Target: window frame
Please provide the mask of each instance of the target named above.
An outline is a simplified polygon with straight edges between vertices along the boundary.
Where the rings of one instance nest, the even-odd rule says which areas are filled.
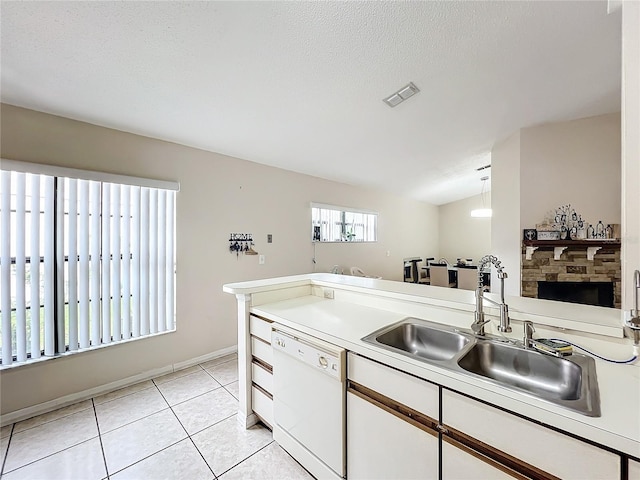
[[[137,188],[162,192],[163,201],[154,208],[167,207],[162,213],[168,213],[166,225],[162,224],[164,228],[162,236],[168,243],[166,247],[167,254],[174,252],[164,260],[165,272],[166,288],[160,301],[167,305],[163,319],[167,319],[166,327],[156,329],[152,328],[150,332],[128,332],[131,334],[126,336],[124,330],[118,339],[114,335],[114,330],[110,328],[111,337],[106,341],[102,338],[96,344],[93,337],[89,338],[89,344],[85,347],[77,344],[70,349],[70,332],[67,320],[69,316],[68,312],[71,299],[66,285],[60,283],[60,277],[64,283],[69,281],[69,269],[70,265],[69,256],[62,246],[60,250],[57,246],[50,252],[53,263],[62,265],[62,278],[57,271],[51,276],[39,274],[39,283],[48,282],[54,290],[53,299],[53,304],[48,307],[53,313],[53,325],[49,324],[45,325],[45,318],[43,314],[39,313],[40,349],[37,355],[32,352],[29,343],[32,334],[27,332],[34,326],[30,324],[31,311],[36,306],[31,304],[31,296],[27,295],[24,305],[13,304],[16,292],[21,291],[21,287],[12,292],[13,288],[11,284],[16,277],[17,258],[11,250],[3,253],[9,253],[7,264],[11,281],[9,287],[10,302],[8,310],[8,320],[5,319],[5,312],[1,314],[3,327],[7,321],[10,329],[5,332],[3,328],[3,336],[8,335],[12,346],[10,356],[6,364],[0,357],[0,370],[17,367],[55,358],[62,356],[96,349],[131,341],[139,340],[157,335],[174,332],[176,328],[176,272],[177,198],[176,194],[180,189],[180,184],[177,182],[136,177],[84,170],[27,162],[23,162],[5,159],[1,159],[0,169],[4,172],[20,174],[43,175],[53,178],[53,198],[49,197],[46,217],[44,211],[45,207],[43,203],[44,197],[40,198],[39,216],[46,225],[45,218],[50,218],[49,226],[46,230],[40,226],[38,235],[41,239],[48,238],[50,244],[53,240],[54,246],[59,241],[58,230],[63,229],[65,238],[69,235],[67,221],[71,213],[65,205],[66,201],[63,192],[59,197],[58,190],[58,182],[64,182],[67,178],[76,182],[86,180],[99,183],[99,218],[104,217],[102,191],[104,185],[113,184],[119,189],[125,187],[129,188],[132,196],[130,201],[133,201],[133,188]],[[121,301],[126,297],[123,288],[124,278],[118,267],[115,271],[114,266],[117,261],[119,250],[121,259],[128,257],[132,259],[134,254],[129,245],[123,250],[120,246],[113,250],[106,250],[109,256],[108,262],[112,262],[110,275],[114,280],[114,285],[119,285],[117,290],[110,291],[108,304],[112,304],[117,301],[117,293],[119,290]],[[16,333],[16,328],[26,328],[17,326],[13,320],[14,314],[19,308],[26,313],[27,345],[25,350],[14,345]],[[23,254],[22,262],[24,263],[21,275],[27,275],[31,277],[32,252],[27,239],[30,235],[28,230],[22,240],[27,246],[28,254]],[[53,351],[49,350],[46,354],[47,347],[42,333],[45,328],[53,335]],[[14,233],[12,225],[8,236],[0,242],[6,245],[17,241],[20,237],[20,233]],[[124,226],[124,212],[119,210],[113,211],[106,210],[110,218],[116,214]],[[135,277],[131,271],[125,280],[130,283],[143,281],[141,277]],[[43,309],[46,301],[41,292],[38,299],[38,310]],[[102,266],[105,253],[101,245],[98,257],[98,263]],[[41,265],[46,261],[41,246],[37,265]],[[7,210],[10,217],[17,213],[12,206]],[[89,322],[89,320],[78,316],[75,322]],[[73,301],[80,307],[80,299],[75,295]],[[54,291],[62,286],[63,290],[62,296]],[[83,302],[92,301],[94,297],[82,298]],[[31,215],[28,204],[23,213]],[[102,293],[98,297],[99,303],[104,302]],[[117,271],[120,276],[116,281],[113,272]],[[101,282],[106,281],[99,268]],[[22,291],[29,290],[29,283],[27,283]],[[151,325],[154,326],[155,318],[150,318]],[[144,272],[142,276],[150,276],[150,272]],[[18,352],[24,356],[18,361]],[[122,202],[127,197],[123,191]],[[105,321],[100,319],[100,329]],[[134,293],[128,290],[130,299]],[[111,309],[109,319],[115,312]],[[133,222],[132,213],[127,213]],[[2,309],[7,308],[3,300]],[[74,214],[78,215],[78,211],[74,209]],[[76,251],[75,255],[79,257],[80,253]],[[121,323],[124,313],[124,310],[121,314]],[[112,324],[113,319],[106,322]],[[74,235],[79,234],[74,229]],[[130,309],[126,314],[132,314]],[[64,345],[60,344],[62,337]],[[122,253],[130,252],[127,256]],[[10,197],[16,193],[9,193]],[[171,198],[171,205],[167,200]],[[158,219],[163,215],[159,213]],[[133,237],[127,237],[133,241]],[[89,270],[90,274],[94,270]],[[26,350],[26,360],[24,357]]]
[[[311,202],[311,237],[313,243],[378,243],[379,213],[375,211],[315,202]],[[338,226],[341,239],[323,240],[322,220],[315,220],[316,216],[314,210],[318,209],[318,217],[322,218],[322,211],[329,211],[338,213],[339,220],[331,220]],[[370,217],[371,226],[365,217],[361,223],[356,223],[356,221],[348,222],[347,216],[364,215]],[[349,238],[349,232],[353,232],[356,225],[358,229],[361,229],[364,236],[364,239],[358,239],[355,233],[356,238]],[[373,239],[366,235],[368,229],[372,229],[373,235]],[[318,225],[320,228],[320,237],[318,240],[315,229]],[[347,230],[350,225],[352,230]],[[324,233],[330,235],[329,231]]]

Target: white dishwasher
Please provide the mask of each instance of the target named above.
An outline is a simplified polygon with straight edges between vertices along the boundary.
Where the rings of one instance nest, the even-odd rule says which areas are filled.
[[[346,357],[344,349],[282,326],[275,326],[272,335],[273,359],[273,371],[274,439],[318,479],[336,479],[345,477],[345,399]]]

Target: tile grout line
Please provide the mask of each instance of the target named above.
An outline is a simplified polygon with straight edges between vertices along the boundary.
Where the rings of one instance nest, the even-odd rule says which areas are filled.
[[[156,452],[150,454],[138,460],[133,463],[122,468],[112,473],[111,475],[115,475],[137,464],[141,463],[141,462],[150,458],[170,448],[185,440],[187,440],[187,438],[183,438],[167,446]]]
[[[172,413],[176,419],[183,429],[188,439],[194,447],[205,463],[211,472],[214,477],[214,480],[217,480],[217,476],[198,448],[180,419],[173,409],[171,405],[169,407]],[[168,405],[168,402],[160,390],[160,393],[167,403]],[[198,397],[193,397],[196,398]]]
[[[64,419],[76,414],[83,412],[92,408],[91,406],[87,406],[87,408],[82,409],[72,413],[50,420],[44,422],[24,429],[19,432],[15,432],[15,434],[20,434],[28,431],[54,422],[60,420]],[[36,416],[28,418],[19,422],[13,423],[12,435],[16,425],[23,422],[39,416],[40,415],[36,415]],[[47,415],[48,413],[52,413],[57,410],[53,410],[41,415]],[[64,409],[76,404],[72,404],[67,407],[63,407]],[[83,403],[82,402],[75,402],[77,403]]]
[[[108,433],[115,431],[124,426],[132,424],[136,422],[144,419],[156,414],[164,411],[168,409],[175,415],[168,402],[162,393],[153,379],[150,379],[154,386],[148,388],[155,388],[162,397],[166,404],[167,404],[167,408],[164,408],[158,412],[153,413],[146,416],[140,419],[134,421],[112,430]],[[114,475],[143,461],[179,443],[186,439],[181,439],[165,447],[160,450],[138,460],[131,464],[124,467],[117,471],[112,473]],[[181,425],[187,434],[188,438],[188,434],[178,419],[178,421]],[[105,458],[105,466],[106,464],[106,456]],[[107,470],[108,476],[109,474]],[[103,454],[104,456],[104,449]],[[101,443],[102,446],[102,440]]]
[[[224,475],[234,468],[235,468],[244,462],[248,460],[259,452],[263,450],[275,442],[276,441],[272,439],[271,441],[262,447],[257,450],[247,457],[240,461],[235,464],[223,472],[222,471],[221,476]]]
[[[4,474],[5,464],[6,464],[6,460],[8,456],[9,449],[11,445],[11,441],[13,436],[13,432],[16,424],[15,423],[11,425],[11,430],[9,434],[9,438],[6,450],[4,453],[1,465],[0,466],[0,477]]]
[[[91,400],[94,412],[94,415],[98,432],[98,437],[105,467],[106,477],[107,480],[109,480],[110,476],[103,445],[102,438],[102,434],[100,429],[99,422],[97,416],[97,411],[96,411],[94,399],[92,398]]]
[[[202,459],[210,470],[214,477],[214,480],[218,480],[218,477],[209,463],[203,455],[202,453],[195,443],[190,435],[188,435],[188,439],[194,447]]]
[[[93,402],[94,400],[94,405],[103,405],[131,396],[152,388],[156,385],[154,384],[140,390],[125,394],[115,398],[109,400],[103,401],[102,401],[98,404],[95,403],[95,398],[98,398],[96,397],[92,398]],[[109,394],[117,391],[121,389],[118,389],[103,395],[107,395]],[[124,387],[126,388],[130,388],[131,386],[129,387]]]

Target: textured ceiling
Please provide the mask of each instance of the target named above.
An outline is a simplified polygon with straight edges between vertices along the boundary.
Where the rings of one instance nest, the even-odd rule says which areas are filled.
[[[347,183],[385,189],[438,205],[479,193],[481,185],[476,168],[489,163],[491,146],[519,128],[620,110],[620,12],[607,15],[607,1],[384,2],[1,2],[1,97],[4,102]],[[397,107],[391,109],[381,100],[405,85],[412,80],[422,91]]]

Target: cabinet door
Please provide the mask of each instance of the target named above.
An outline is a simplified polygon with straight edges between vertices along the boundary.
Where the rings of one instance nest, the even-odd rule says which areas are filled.
[[[347,479],[354,480],[438,479],[438,455],[439,441],[437,435],[431,434],[393,414],[350,392],[347,397]]]
[[[568,436],[472,399],[443,389],[442,400],[442,422],[446,428],[450,427],[492,447],[530,466],[557,477],[569,480],[604,479],[620,479],[620,456]]]
[[[629,460],[628,476],[629,480],[640,480],[640,462],[633,460]]]
[[[497,480],[519,478],[524,478],[516,474],[509,474],[504,468],[500,468],[487,461],[483,460],[461,448],[443,441],[442,444],[442,480],[471,480],[486,479]]]

